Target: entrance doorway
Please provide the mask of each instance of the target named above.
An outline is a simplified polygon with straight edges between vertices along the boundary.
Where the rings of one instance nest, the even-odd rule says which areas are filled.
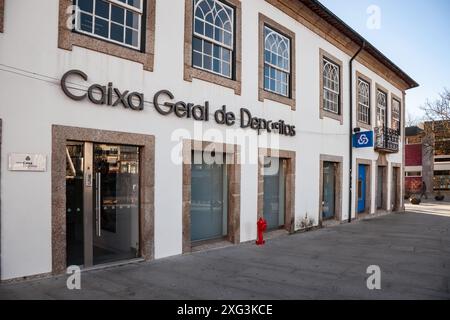
[[[393,176],[391,190],[392,190],[391,199],[392,205],[391,207],[393,211],[399,211],[400,209],[400,167],[392,167],[393,171]]]
[[[386,200],[387,202],[386,195],[386,188],[387,190],[386,183],[387,183],[386,178],[386,167],[384,166],[378,166],[377,175],[377,186],[376,201],[377,209],[386,210]]]
[[[267,230],[276,230],[285,226],[285,165],[286,161],[283,159],[272,157],[266,157],[264,160],[264,197],[263,216],[267,223]]]
[[[366,180],[367,172],[367,165],[359,164],[358,167],[358,180],[357,191],[358,201],[357,203],[358,213],[364,213],[366,210],[366,198],[367,178]]]
[[[136,258],[140,255],[139,240],[139,187],[140,183],[139,154],[139,147],[135,146],[69,141],[66,145],[66,257],[67,265],[81,265],[85,267]]]
[[[322,219],[324,220],[331,219],[335,218],[336,212],[336,183],[337,163],[333,162],[323,161],[323,190]]]

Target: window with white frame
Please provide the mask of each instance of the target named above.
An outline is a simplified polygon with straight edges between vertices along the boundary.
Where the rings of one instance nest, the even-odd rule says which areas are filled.
[[[290,39],[265,25],[264,30],[264,89],[268,91],[288,97],[289,95],[290,67]]]
[[[381,90],[377,90],[377,125],[378,127],[382,127],[386,126],[386,121],[387,101],[387,94]]]
[[[192,63],[194,67],[208,71],[228,78],[232,78],[234,42],[234,9],[221,1],[215,0],[194,0],[194,13],[193,30],[192,53]]]
[[[397,130],[399,133],[400,129],[400,101],[396,100],[398,99],[393,99],[392,102],[392,129]]]
[[[358,77],[358,121],[363,123],[366,124],[370,124],[370,84],[366,81]]]
[[[76,7],[76,16],[75,31],[86,34],[128,47],[139,50],[141,47],[141,30],[143,10],[143,0],[74,0]]]
[[[422,176],[422,172],[420,171],[406,171],[405,174],[406,177],[420,177]]]
[[[324,57],[323,62],[323,106],[324,110],[337,114],[340,114],[339,106],[340,98],[340,67],[336,64],[325,58]]]

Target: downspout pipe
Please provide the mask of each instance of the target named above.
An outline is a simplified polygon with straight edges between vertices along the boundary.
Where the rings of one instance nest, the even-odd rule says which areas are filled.
[[[362,44],[358,51],[353,55],[349,62],[349,95],[350,105],[349,103],[350,108],[349,117],[350,117],[349,124],[349,187],[348,208],[348,223],[351,223],[352,203],[353,187],[352,189],[353,183],[353,62],[355,58],[359,55],[366,45],[366,41],[364,39]],[[357,209],[355,207],[355,212]]]

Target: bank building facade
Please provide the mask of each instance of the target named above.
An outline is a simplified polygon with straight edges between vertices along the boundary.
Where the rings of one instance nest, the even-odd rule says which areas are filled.
[[[371,44],[316,0],[0,0],[0,258],[1,281],[65,273],[69,265],[78,265],[85,269],[156,259],[214,247],[255,241],[259,216],[267,220],[268,232],[284,235],[315,227],[326,227],[378,214],[403,211],[405,93],[419,85]]]

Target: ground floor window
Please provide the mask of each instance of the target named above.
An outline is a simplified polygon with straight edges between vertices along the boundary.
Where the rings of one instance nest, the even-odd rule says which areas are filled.
[[[233,243],[239,243],[240,235],[240,149],[238,145],[184,139],[183,145],[182,159],[183,163],[182,176],[183,185],[182,192],[182,250],[185,254],[194,250],[201,250],[204,244],[208,246],[213,242],[227,241]]]
[[[264,165],[264,203],[263,216],[267,222],[268,230],[278,229],[285,226],[285,160],[283,159],[271,157],[266,157]]]
[[[191,242],[215,239],[227,236],[227,172],[224,159],[208,164],[205,160],[205,152],[199,151],[192,151],[191,182]],[[220,159],[215,155],[214,160]]]

